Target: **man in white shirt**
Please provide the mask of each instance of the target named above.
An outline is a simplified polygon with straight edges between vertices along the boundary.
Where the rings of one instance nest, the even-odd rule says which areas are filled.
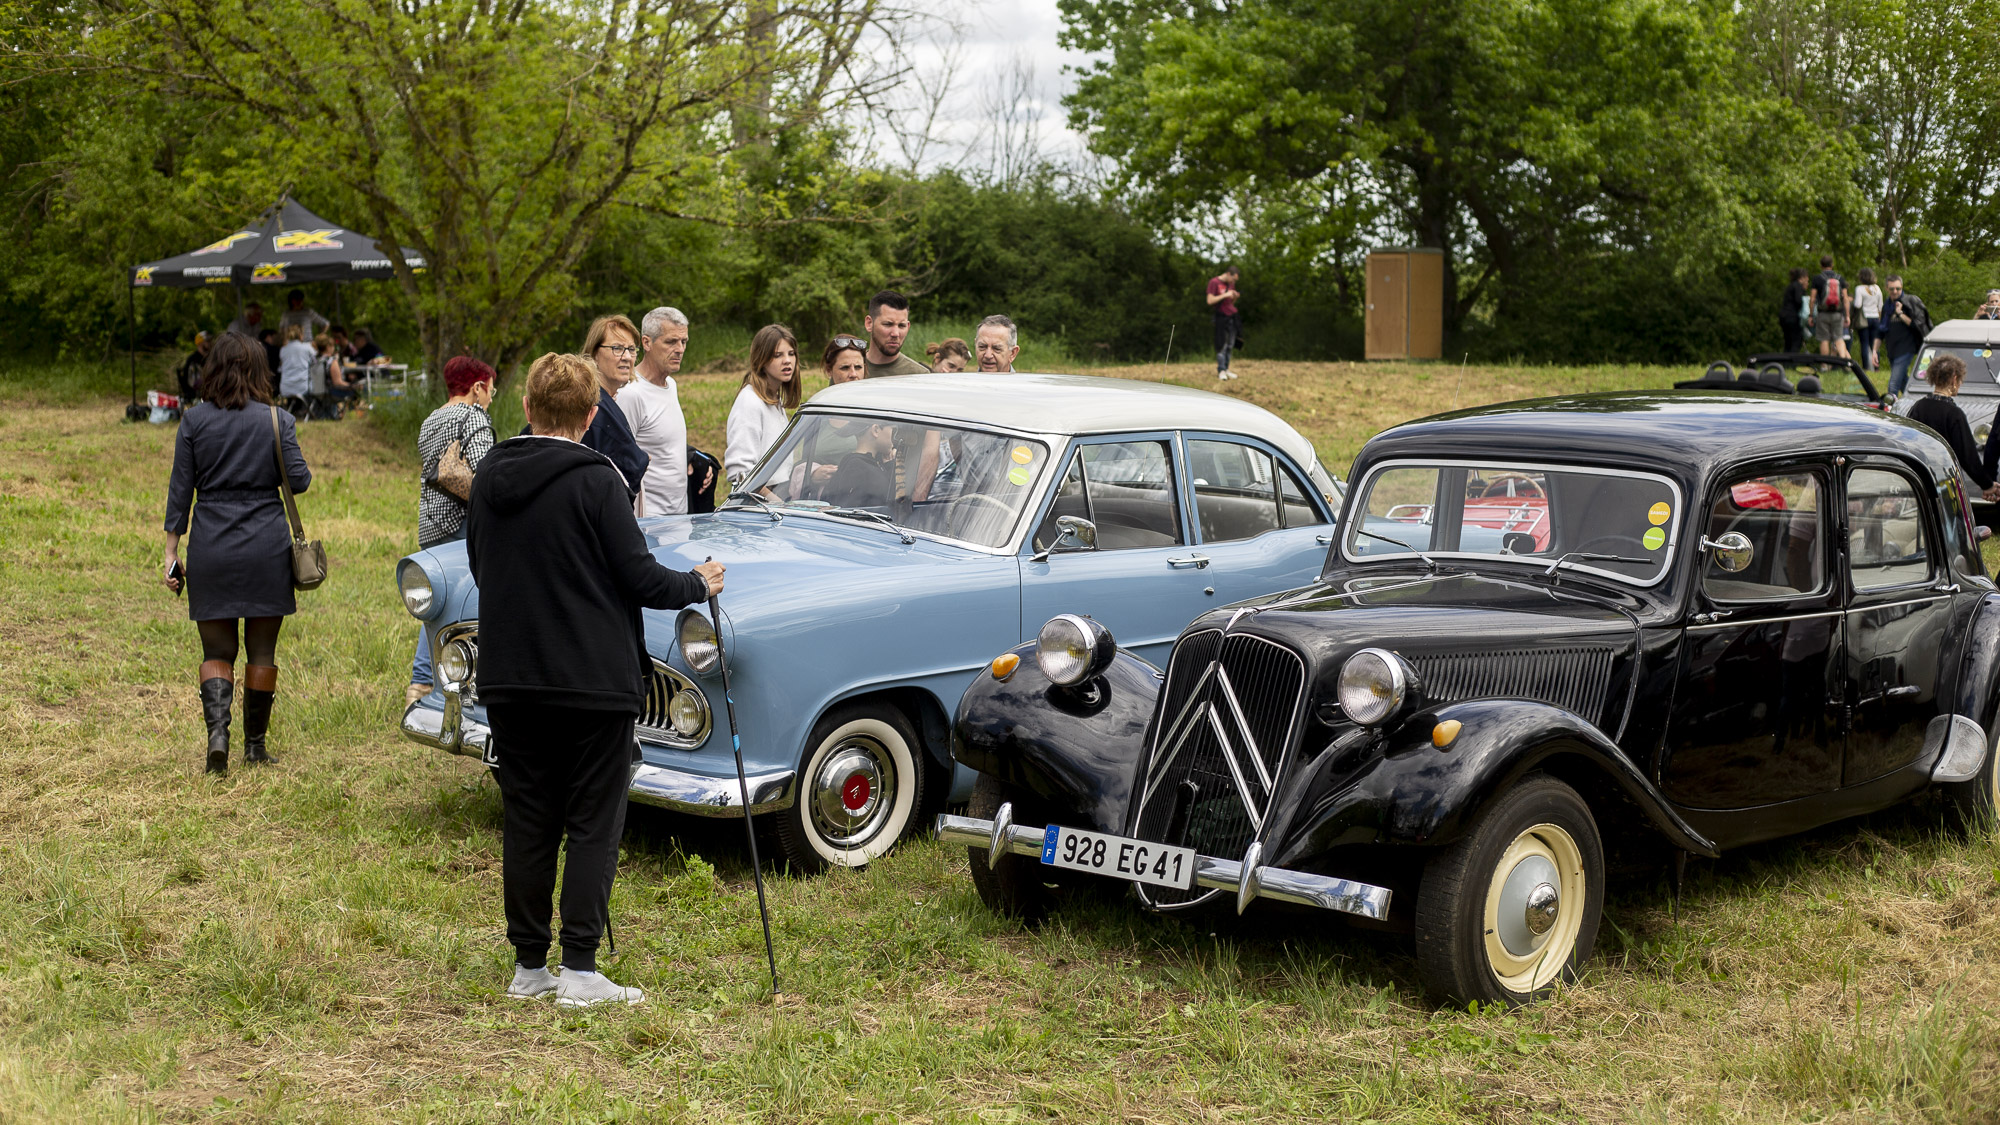
[[[634,369],[634,378],[615,397],[639,447],[652,458],[641,486],[645,497],[644,513],[649,516],[687,513],[691,470],[687,455],[687,427],[673,376],[680,369],[689,339],[688,319],[679,309],[662,306],[647,313],[640,324],[642,357]],[[706,478],[698,486],[707,488]]]

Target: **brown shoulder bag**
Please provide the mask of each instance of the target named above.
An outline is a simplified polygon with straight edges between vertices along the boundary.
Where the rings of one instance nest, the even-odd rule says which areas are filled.
[[[313,590],[324,582],[328,571],[326,554],[321,541],[306,539],[298,512],[282,450],[282,437],[276,409],[273,405],[271,416],[281,492],[290,527],[293,586],[299,590]]]

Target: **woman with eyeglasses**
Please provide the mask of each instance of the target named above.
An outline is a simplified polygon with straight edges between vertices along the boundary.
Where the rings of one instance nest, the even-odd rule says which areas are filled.
[[[599,391],[598,411],[580,443],[607,456],[622,473],[636,514],[644,516],[641,488],[651,457],[639,446],[621,410],[617,409],[614,396],[632,380],[638,353],[639,332],[629,319],[619,313],[598,317],[588,329],[581,354],[594,365]]]
[[[788,421],[787,411],[798,408],[802,397],[798,370],[796,337],[786,326],[774,324],[759,329],[751,344],[751,365],[728,415],[724,470],[732,482],[742,482],[783,433]]]
[[[865,363],[866,341],[852,335],[841,335],[832,337],[823,354],[823,372],[832,386],[865,378]]]

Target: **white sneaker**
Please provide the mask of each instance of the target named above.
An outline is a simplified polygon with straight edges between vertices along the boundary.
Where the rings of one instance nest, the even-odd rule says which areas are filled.
[[[557,1005],[564,1007],[584,1007],[606,1002],[614,1002],[635,1005],[643,1002],[644,995],[641,989],[616,985],[600,973],[566,968],[555,984]]]
[[[527,969],[517,963],[512,981],[505,992],[509,997],[521,999],[537,999],[559,988],[559,978],[547,968]]]

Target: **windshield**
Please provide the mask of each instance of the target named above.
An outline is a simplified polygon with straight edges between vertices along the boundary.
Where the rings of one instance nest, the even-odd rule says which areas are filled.
[[[896,418],[828,413],[803,413],[739,488],[780,511],[802,511],[878,523],[881,516],[903,529],[995,548],[1009,546],[1024,509],[1030,507],[1050,453],[1040,441],[974,430],[922,424]],[[755,506],[739,496],[726,507]]]
[[[1909,389],[1917,393],[1928,393],[1930,389],[1928,381],[1930,365],[1940,356],[1954,355],[1964,362],[1966,371],[1962,392],[1993,394],[2000,392],[1995,382],[2000,382],[2000,358],[1996,358],[1996,349],[1968,343],[1964,344],[1927,344],[1921,350],[1912,368],[1912,382]]]
[[[1403,462],[1381,466],[1370,475],[1343,539],[1343,554],[1352,561],[1421,554],[1435,558],[1485,557],[1551,563],[1567,555],[1566,569],[1587,569],[1639,585],[1651,585],[1664,577],[1676,540],[1677,489],[1663,478],[1629,472],[1529,465]]]

